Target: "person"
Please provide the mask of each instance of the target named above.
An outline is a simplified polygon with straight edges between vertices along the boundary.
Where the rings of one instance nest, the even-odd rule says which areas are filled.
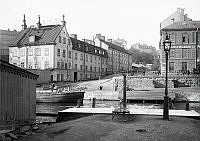
[[[53,92],[55,85],[53,82],[52,86],[51,90],[52,88],[52,92]]]

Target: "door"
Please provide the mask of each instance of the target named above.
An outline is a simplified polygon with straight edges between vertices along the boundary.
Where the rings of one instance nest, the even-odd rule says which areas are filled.
[[[77,72],[74,72],[74,82],[77,82]]]

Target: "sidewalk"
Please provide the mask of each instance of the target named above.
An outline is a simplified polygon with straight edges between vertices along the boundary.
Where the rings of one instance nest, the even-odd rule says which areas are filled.
[[[122,117],[119,116],[114,119],[114,121],[111,120],[111,115],[105,115],[97,115],[85,117],[70,121],[67,121],[50,125],[41,125],[40,130],[33,134],[19,139],[21,141],[81,141],[190,141],[188,140],[199,141],[200,139],[200,124],[199,120],[181,117],[171,117],[169,121],[163,120],[161,116],[154,116],[134,115],[130,117],[129,121],[123,123]]]

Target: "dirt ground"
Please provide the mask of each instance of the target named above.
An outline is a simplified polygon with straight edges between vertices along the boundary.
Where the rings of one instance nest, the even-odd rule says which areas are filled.
[[[116,116],[112,122],[111,115],[96,115],[92,116],[84,117],[74,120],[61,122],[48,125],[40,125],[40,129],[28,136],[17,139],[23,141],[200,141],[200,120],[188,118],[180,117],[170,117],[170,120],[168,121],[162,119],[162,116],[145,116],[141,115],[131,116],[127,122],[123,122],[123,117]]]

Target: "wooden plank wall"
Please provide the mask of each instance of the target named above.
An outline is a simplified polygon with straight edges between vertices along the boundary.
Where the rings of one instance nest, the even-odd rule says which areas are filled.
[[[1,69],[0,86],[1,93],[0,96],[0,125],[5,123],[8,122],[12,124],[15,123],[25,123],[35,121],[36,115],[35,113],[36,109],[36,79],[33,79],[24,74],[16,73],[12,71]]]

